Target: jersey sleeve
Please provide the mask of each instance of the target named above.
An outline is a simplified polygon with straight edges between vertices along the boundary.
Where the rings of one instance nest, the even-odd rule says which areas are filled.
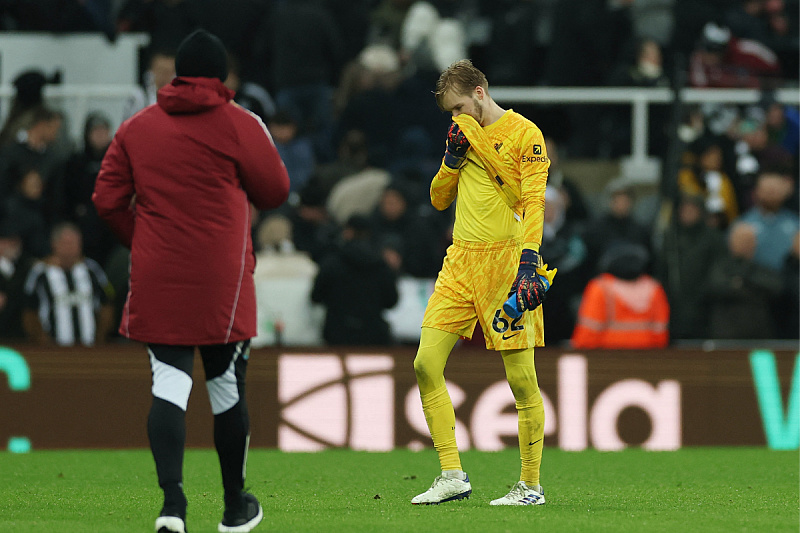
[[[446,209],[451,205],[457,194],[459,175],[459,170],[450,168],[442,163],[439,170],[432,180],[430,190],[431,203],[437,210],[442,211]]]
[[[535,125],[531,124],[520,137],[518,147],[519,152],[517,161],[521,184],[521,197],[524,209],[523,224],[523,248],[538,251],[542,240],[545,200],[545,192],[550,162],[542,133]]]

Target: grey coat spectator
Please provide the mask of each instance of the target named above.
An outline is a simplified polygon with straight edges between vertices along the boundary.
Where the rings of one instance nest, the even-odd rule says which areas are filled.
[[[738,220],[752,225],[756,232],[758,241],[753,260],[758,264],[769,268],[775,271],[781,270],[785,260],[789,254],[795,235],[800,228],[797,212],[787,209],[784,205],[792,193],[793,184],[791,179],[787,176],[766,171],[759,175],[754,192],[754,197],[756,205],[742,215]]]
[[[730,230],[728,242],[728,253],[717,260],[712,268],[707,285],[708,295],[711,303],[709,337],[716,339],[766,339],[773,338],[775,330],[771,307],[782,291],[782,281],[778,271],[760,265],[754,260],[757,239],[755,229],[748,224],[737,223]]]

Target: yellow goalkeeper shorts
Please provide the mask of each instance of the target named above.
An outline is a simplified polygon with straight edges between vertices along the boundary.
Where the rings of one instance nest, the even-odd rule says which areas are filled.
[[[490,243],[455,240],[448,250],[424,314],[422,326],[457,334],[468,339],[472,337],[476,321],[480,321],[484,334],[487,350],[512,350],[543,346],[543,326],[541,305],[536,310],[524,312],[518,319],[512,320],[503,310],[503,304],[507,299],[510,288],[516,276],[521,252],[521,243],[513,240]]]

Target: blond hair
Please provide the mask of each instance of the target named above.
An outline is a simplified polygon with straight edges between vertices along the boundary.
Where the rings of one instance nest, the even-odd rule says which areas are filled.
[[[444,110],[442,102],[445,94],[452,91],[459,96],[471,94],[475,87],[480,86],[488,91],[488,82],[485,75],[481,71],[475,67],[469,59],[462,59],[453,63],[441,73],[436,85],[436,89],[434,93],[437,103],[440,109]]]

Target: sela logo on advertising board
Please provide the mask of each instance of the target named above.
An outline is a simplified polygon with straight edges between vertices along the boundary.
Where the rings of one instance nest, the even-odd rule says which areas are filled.
[[[342,356],[333,354],[314,354],[310,355],[282,355],[278,362],[278,398],[281,405],[281,413],[278,431],[278,447],[285,451],[315,451],[330,447],[347,447],[355,450],[386,451],[394,449],[394,382],[391,372],[395,366],[392,356],[364,354]]]
[[[278,447],[285,451],[315,451],[330,447],[347,447],[358,450],[385,451],[395,448],[393,358],[388,355],[282,355],[279,360],[278,398],[282,406],[278,433]],[[558,406],[543,392],[546,437],[558,434],[559,447],[566,450],[584,450],[590,445],[599,450],[621,450],[627,446],[617,430],[618,418],[625,409],[638,407],[648,415],[651,425],[650,435],[641,445],[648,450],[673,450],[681,447],[681,398],[679,382],[672,380],[663,380],[654,385],[642,380],[628,379],[614,382],[599,394],[592,405],[588,405],[588,359],[581,355],[563,355],[558,360]],[[474,448],[488,452],[505,448],[503,437],[516,437],[518,429],[513,397],[505,380],[491,384],[479,393],[468,421],[456,420],[456,437],[462,450]],[[417,449],[429,444],[429,436],[416,385],[405,394],[404,414],[408,423],[420,436],[408,446]],[[448,390],[456,410],[465,401],[467,393],[456,384],[448,381]]]

